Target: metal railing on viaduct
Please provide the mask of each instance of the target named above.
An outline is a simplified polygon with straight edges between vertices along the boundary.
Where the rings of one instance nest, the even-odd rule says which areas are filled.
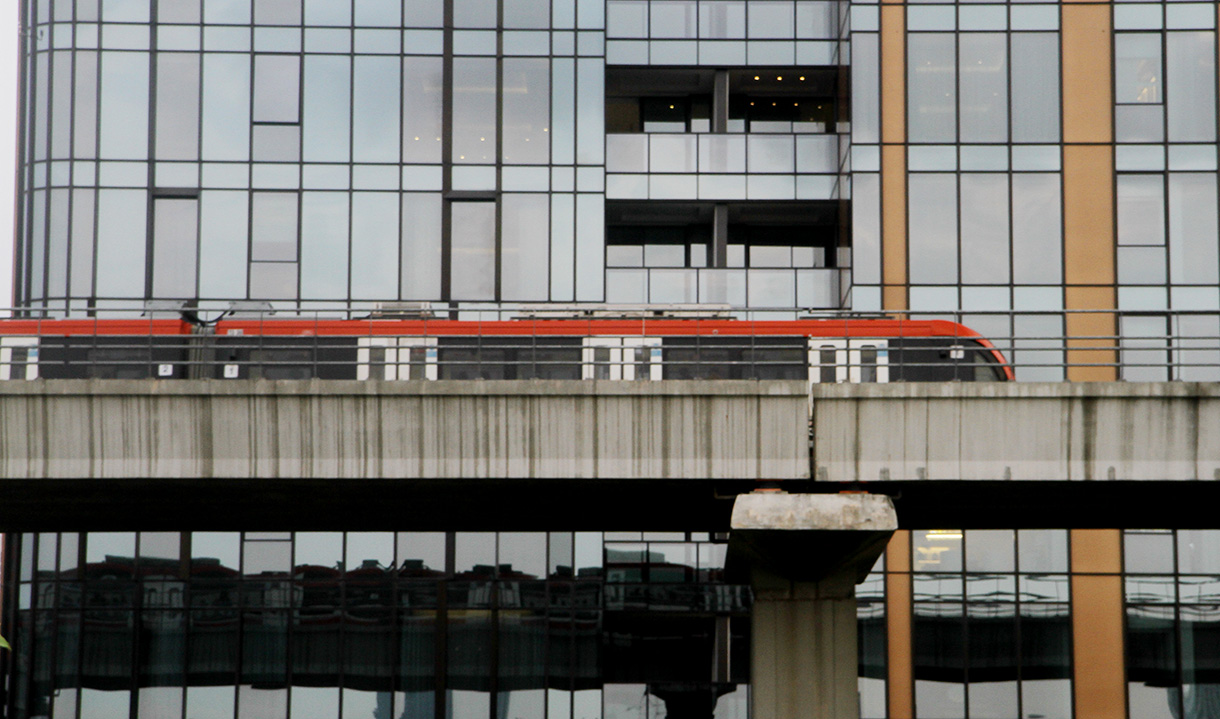
[[[436,381],[432,382],[133,380],[41,380],[0,383],[0,527],[54,528],[314,526],[421,527],[477,527],[686,526],[727,527],[732,497],[762,483],[802,492],[871,491],[895,496],[900,521],[906,526],[1181,526],[1213,522],[1220,467],[1220,386],[1210,383],[927,383],[810,385],[800,381]]]

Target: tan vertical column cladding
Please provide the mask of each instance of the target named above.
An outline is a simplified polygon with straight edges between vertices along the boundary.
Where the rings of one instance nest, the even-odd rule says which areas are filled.
[[[1126,716],[1124,676],[1123,593],[1121,573],[1121,534],[1119,530],[1071,530],[1071,602],[1073,637],[1073,675],[1076,719],[1122,719]]]
[[[1111,48],[1112,44],[1111,5],[1066,1],[1062,6],[1063,167],[1065,308],[1069,310],[1110,310],[1116,306],[1114,261],[1116,241],[1114,221],[1115,197],[1113,162]],[[1113,312],[1067,315],[1068,363],[1067,378],[1072,381],[1106,381],[1116,379],[1114,340],[1117,328]]]
[[[910,531],[900,529],[893,536],[886,548],[886,613],[887,635],[887,706],[889,719],[914,719],[912,606],[912,595],[910,547]]]
[[[908,310],[906,152],[905,116],[906,103],[905,5],[891,0],[883,0],[880,18],[881,117],[882,143],[881,169],[882,255],[883,308],[887,310]]]

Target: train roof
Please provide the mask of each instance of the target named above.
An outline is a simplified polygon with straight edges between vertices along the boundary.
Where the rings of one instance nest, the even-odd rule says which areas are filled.
[[[840,338],[947,337],[980,338],[978,333],[961,324],[945,320],[918,320],[883,318],[827,318],[784,320],[766,320],[651,318],[516,319],[491,321],[434,319],[239,319],[222,320],[214,325],[215,335],[296,336],[547,336],[715,336],[798,336]],[[0,319],[0,336],[151,336],[192,334],[193,325],[185,320],[167,319]]]

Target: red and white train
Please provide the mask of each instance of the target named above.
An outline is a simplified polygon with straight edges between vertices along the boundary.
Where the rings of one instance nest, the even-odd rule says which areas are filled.
[[[207,378],[443,380],[448,379],[593,379],[616,380],[706,379],[798,379],[812,382],[1005,381],[1014,379],[1012,368],[989,341],[966,327],[949,321],[870,318],[743,320],[721,317],[532,317],[492,321],[409,318],[322,319],[230,318],[206,325],[186,319],[0,319],[0,379],[71,378]]]

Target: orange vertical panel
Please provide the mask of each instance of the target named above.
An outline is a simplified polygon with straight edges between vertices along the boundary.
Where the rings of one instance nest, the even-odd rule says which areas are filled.
[[[1112,141],[1112,116],[1113,110],[1111,64],[1112,35],[1109,4],[1077,4],[1068,2],[1061,6],[1063,128],[1064,143],[1108,143]]]
[[[1064,146],[1063,184],[1064,200],[1064,254],[1065,308],[1069,310],[1112,310],[1116,307],[1115,280],[1114,176],[1112,146],[1108,145]],[[1117,379],[1115,342],[1116,318],[1112,312],[1067,315],[1068,379],[1072,381],[1109,381]]]
[[[906,85],[905,24],[905,4],[889,4],[894,0],[884,0],[880,13],[881,131],[882,143],[905,143]]]
[[[1123,598],[1121,575],[1073,575],[1071,583],[1072,601],[1075,719],[1122,719],[1126,716],[1124,675]]]
[[[1116,574],[1121,572],[1121,531],[1116,529],[1073,529],[1071,533],[1071,573],[1103,573]]]
[[[912,592],[911,575],[907,573],[886,573],[887,673],[887,703],[889,719],[914,719],[913,651],[912,636],[912,611],[911,604]]]

